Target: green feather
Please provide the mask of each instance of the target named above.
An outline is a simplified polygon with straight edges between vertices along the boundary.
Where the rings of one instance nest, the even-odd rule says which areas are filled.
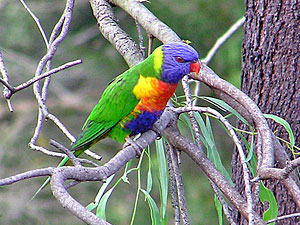
[[[119,122],[125,117],[131,113],[139,101],[133,93],[133,89],[137,83],[141,74],[145,77],[154,77],[160,80],[160,71],[162,70],[157,67],[163,63],[156,63],[163,60],[162,55],[162,48],[158,47],[147,59],[126,71],[111,81],[103,93],[98,103],[94,108],[88,117],[82,129],[81,133],[71,148],[75,156],[78,156],[87,149],[100,140],[108,136],[122,143],[127,135],[129,134],[129,130],[125,130],[121,127]],[[70,165],[70,160],[66,156],[58,166]],[[49,183],[50,179],[49,177],[35,194],[34,197]]]
[[[154,58],[156,54],[160,60],[163,60],[161,47],[158,47],[147,59],[126,71],[111,81],[103,93],[98,103],[94,108],[84,124],[82,132],[72,148],[72,149],[77,150],[87,146],[86,150],[95,143],[94,140],[98,141],[108,136],[122,143],[128,132],[122,129],[119,123],[123,118],[130,114],[138,103],[139,99],[138,100],[132,91],[135,86],[136,85],[141,74],[145,77],[153,77],[160,78],[160,74],[155,71]]]
[[[119,136],[112,136],[108,134],[113,127],[117,124],[134,109],[138,102],[138,100],[132,92],[132,90],[137,83],[139,78],[139,72],[135,69],[130,69],[113,80],[104,92],[99,102],[94,108],[84,124],[82,133],[72,147],[72,149],[79,149],[84,146],[89,145],[96,139],[99,140],[106,137],[107,135],[115,139],[120,140]]]

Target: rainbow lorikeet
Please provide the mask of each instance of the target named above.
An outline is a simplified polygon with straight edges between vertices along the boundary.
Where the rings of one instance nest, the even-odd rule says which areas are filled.
[[[200,67],[199,56],[195,49],[185,43],[175,42],[174,43],[166,44],[156,48],[150,56],[140,63],[126,71],[114,79],[108,86],[103,93],[98,103],[94,108],[84,124],[82,132],[71,148],[75,153],[76,156],[84,151],[100,140],[107,137],[115,139],[121,143],[124,142],[125,137],[132,136],[142,133],[152,128],[153,124],[160,118],[166,106],[168,101],[175,91],[178,83],[185,75],[191,72],[199,73]]]
[[[168,101],[175,91],[178,83],[185,75],[191,72],[199,73],[200,69],[199,57],[197,51],[189,45],[181,42],[175,42],[160,46],[154,50],[152,54],[142,62],[131,68],[115,78],[108,86],[103,93],[98,103],[94,108],[84,124],[82,133],[80,134],[75,143],[71,146],[71,150],[74,152],[75,156],[79,155],[98,141],[107,137],[113,138],[122,143],[126,137],[133,136],[151,129],[153,125],[161,116],[166,106]],[[59,167],[67,164],[68,156],[61,161]],[[35,196],[50,180],[49,178],[36,193]]]

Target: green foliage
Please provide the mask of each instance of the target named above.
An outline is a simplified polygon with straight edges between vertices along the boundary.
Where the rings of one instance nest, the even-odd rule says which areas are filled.
[[[99,203],[96,211],[96,215],[100,218],[106,221],[106,215],[105,213],[106,207],[108,200],[112,193],[114,189],[115,188],[112,188],[104,194]]]
[[[199,98],[204,100],[210,103],[215,106],[216,106],[220,109],[226,112],[229,111],[227,112],[233,113],[231,114],[237,117],[237,118],[247,125],[251,127],[247,120],[246,120],[234,109],[225,102],[222,100],[216,98],[210,97],[201,96]],[[231,115],[226,116],[228,117]]]
[[[148,151],[148,165],[147,180],[147,186],[146,190],[149,194],[152,189],[153,184],[152,173],[152,166],[151,166],[152,164],[150,155],[150,151]]]
[[[96,207],[96,215],[105,221],[107,219],[106,214],[107,205],[113,193],[117,188],[120,184],[121,181],[130,184],[128,176],[130,173],[137,172],[137,189],[135,201],[134,203],[132,216],[130,224],[134,224],[136,216],[138,205],[140,192],[142,192],[144,195],[149,207],[151,216],[152,224],[167,224],[167,209],[168,187],[168,179],[167,164],[164,152],[163,139],[156,141],[157,154],[158,170],[158,174],[155,173],[159,180],[157,188],[160,190],[160,195],[161,203],[160,212],[154,200],[151,196],[150,193],[153,187],[152,173],[157,171],[155,170],[152,171],[152,162],[150,152],[150,148],[143,151],[141,156],[136,167],[131,167],[132,161],[128,162],[126,166],[123,174],[112,186],[108,191],[107,188],[112,182],[114,175],[108,178],[106,182],[102,185],[97,194],[94,201],[87,206],[87,210],[94,210]],[[146,191],[142,187],[142,165],[145,158],[146,155],[148,159],[148,169],[147,174]]]
[[[144,194],[149,206],[151,213],[151,217],[152,225],[159,225],[163,224],[161,222],[158,208],[155,202],[149,194],[148,192],[142,189],[141,190]]]
[[[216,167],[227,180],[233,185],[233,183],[229,174],[223,165],[221,158],[219,154],[215,143],[213,134],[209,118],[210,117],[206,116],[206,124],[198,112],[196,114],[195,112],[195,117],[200,127],[203,136],[201,136],[201,140],[205,147],[207,151],[207,157],[213,162]]]
[[[266,201],[270,204],[269,205],[268,209],[264,212],[263,217],[264,221],[267,221],[276,218],[278,215],[278,206],[276,200],[272,191],[265,187],[265,185],[261,181],[259,194],[260,200],[264,205]],[[272,225],[276,224],[275,223],[274,221],[273,223],[269,223]]]
[[[293,132],[288,122],[286,121],[282,118],[275,115],[268,114],[264,114],[265,118],[271,119],[275,121],[276,123],[280,124],[285,128],[289,135],[289,139],[290,141],[287,145],[287,147],[291,150],[293,154],[295,154],[294,150],[295,142],[295,138],[293,134]]]
[[[94,209],[98,206],[103,195],[108,186],[111,182],[114,177],[114,175],[113,175],[109,177],[103,185],[102,185],[97,194],[95,200],[86,207],[88,211],[89,210],[90,211]]]
[[[222,225],[223,223],[223,215],[222,217],[223,213],[222,204],[221,204],[216,195],[214,195],[214,201],[218,216],[219,225]]]
[[[165,155],[165,150],[163,144],[163,139],[161,138],[160,140],[156,140],[155,142],[158,161],[159,171],[159,183],[161,200],[161,204],[160,211],[162,224],[167,224],[167,208],[168,188],[168,178],[167,163]]]

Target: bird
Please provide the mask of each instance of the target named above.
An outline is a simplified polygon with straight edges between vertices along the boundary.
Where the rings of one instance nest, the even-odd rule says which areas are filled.
[[[160,117],[164,111],[169,100],[175,91],[179,81],[187,74],[194,72],[198,75],[200,68],[200,63],[199,56],[196,50],[188,44],[181,42],[173,42],[159,46],[143,61],[124,72],[111,81],[103,93],[98,103],[91,112],[83,126],[81,133],[71,147],[71,150],[76,157],[102,139],[109,137],[123,144],[125,139],[145,132],[152,128],[154,124]],[[68,161],[68,156],[61,161],[60,166],[66,165]]]
[[[194,72],[198,75],[200,68],[200,63],[199,56],[196,50],[188,44],[180,42],[175,42],[162,45],[155,49],[152,54],[143,61],[115,78],[107,87],[104,91],[98,103],[91,112],[83,126],[82,132],[78,137],[75,143],[71,146],[71,150],[74,151],[76,156],[80,154],[102,139],[109,137],[123,143],[126,137],[130,137],[148,131],[163,113],[168,101],[174,93],[178,83],[187,73]]]

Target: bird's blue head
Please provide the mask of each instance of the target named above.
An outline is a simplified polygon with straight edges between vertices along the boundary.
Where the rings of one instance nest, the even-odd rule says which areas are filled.
[[[161,68],[161,77],[164,82],[171,83],[176,83],[180,81],[183,77],[185,75],[191,72],[199,73],[200,69],[200,65],[199,56],[197,52],[194,48],[187,44],[180,42],[176,42],[162,45],[163,61]]]

